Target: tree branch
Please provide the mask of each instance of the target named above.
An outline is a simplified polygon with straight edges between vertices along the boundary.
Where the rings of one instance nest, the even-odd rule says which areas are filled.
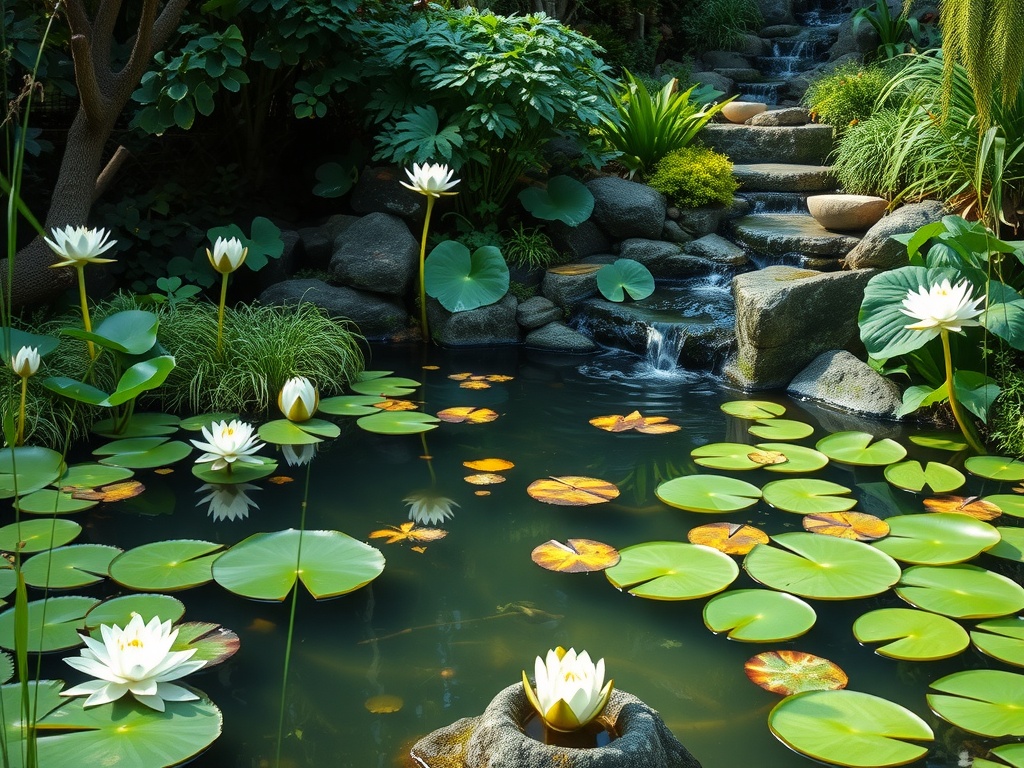
[[[132,44],[132,48],[127,62],[120,72],[114,75],[119,84],[126,81],[134,84],[138,82],[148,67],[154,51],[151,47],[151,41],[158,0],[144,0],[136,34]]]
[[[106,165],[98,176],[96,182],[92,197],[93,204],[103,194],[110,185],[120,169],[128,159],[132,156],[130,151],[124,145],[120,145]]]
[[[71,39],[71,43],[76,81],[79,93],[81,108],[85,111],[88,122],[95,127],[101,125],[104,117],[105,100],[96,78],[90,42],[84,35],[74,34]]]
[[[163,48],[171,34],[177,29],[181,15],[190,0],[169,0],[154,24],[151,40],[151,55]]]
[[[114,28],[123,0],[103,0],[95,15],[94,24],[94,38],[95,54],[108,71],[110,67],[110,48],[113,41]]]
[[[68,0],[66,4],[66,18],[73,35],[81,35],[87,38],[91,37],[92,33],[92,27],[85,10],[82,0]]]

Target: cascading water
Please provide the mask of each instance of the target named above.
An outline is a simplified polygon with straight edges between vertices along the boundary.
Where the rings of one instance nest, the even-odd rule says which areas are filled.
[[[686,325],[653,322],[647,329],[647,348],[644,363],[645,367],[657,371],[671,371],[676,369],[686,336]]]

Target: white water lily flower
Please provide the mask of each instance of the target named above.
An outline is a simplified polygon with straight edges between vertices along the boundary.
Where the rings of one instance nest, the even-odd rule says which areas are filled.
[[[209,491],[208,495],[201,499],[196,505],[209,504],[207,514],[211,516],[214,522],[222,520],[234,521],[248,518],[250,506],[259,510],[259,505],[248,496],[246,492],[262,490],[258,485],[246,483],[238,484],[213,484],[207,483],[198,488],[197,493]]]
[[[65,662],[74,668],[99,679],[90,681],[61,692],[62,696],[89,695],[82,706],[87,707],[113,702],[129,692],[141,703],[157,711],[165,711],[165,701],[187,701],[199,699],[195,693],[168,681],[176,680],[204,666],[205,660],[189,661],[196,650],[170,651],[179,631],[172,630],[170,621],[161,623],[158,616],[145,625],[141,616],[135,612],[125,628],[100,624],[102,643],[87,635],[81,635],[86,645],[79,657],[66,658]]]
[[[437,525],[454,516],[453,507],[461,506],[449,498],[443,497],[431,491],[421,491],[409,495],[403,500],[409,507],[409,519],[423,525]]]
[[[938,285],[933,285],[930,289],[922,286],[919,291],[909,290],[902,303],[904,307],[901,312],[915,319],[914,323],[903,326],[907,329],[925,332],[931,337],[939,336],[940,331],[961,332],[964,327],[977,326],[981,323],[975,318],[983,312],[976,306],[984,300],[984,296],[975,299],[971,299],[971,284],[964,280],[951,287],[950,282],[947,278]]]
[[[577,656],[575,650],[558,647],[548,652],[546,659],[537,656],[535,663],[536,693],[531,687],[524,671],[523,676],[524,689],[528,699],[548,727],[558,731],[569,732],[581,728],[598,716],[609,700],[614,681],[603,684],[605,670],[603,658],[594,664],[586,650]]]
[[[306,465],[315,457],[318,445],[309,443],[308,444],[294,445],[286,444],[281,446],[283,456],[286,462],[289,467],[300,467]]]
[[[439,164],[428,164],[420,165],[414,164],[412,170],[404,169],[412,183],[399,182],[406,188],[429,197],[435,197],[454,195],[458,193],[447,191],[460,182],[460,179],[451,180],[454,171],[450,170],[447,165]]]
[[[306,377],[293,377],[286,382],[280,391],[278,398],[278,406],[287,419],[294,422],[303,422],[311,418],[318,408],[319,396],[316,388]]]
[[[11,367],[15,374],[22,378],[28,378],[36,373],[40,364],[40,356],[37,348],[23,346],[19,350],[11,359]]]
[[[244,263],[249,248],[243,246],[240,240],[235,237],[228,239],[218,237],[214,245],[212,254],[209,248],[205,250],[211,265],[219,274],[229,274],[238,269]]]
[[[75,228],[69,225],[63,229],[57,228],[52,229],[53,240],[43,237],[45,241],[53,251],[64,259],[50,267],[74,266],[79,267],[89,263],[113,263],[113,259],[97,258],[102,254],[114,246],[117,241],[109,240],[109,233],[104,229],[93,229],[82,226]]]
[[[208,442],[190,440],[194,445],[205,453],[198,458],[195,463],[213,462],[211,469],[215,471],[230,467],[234,462],[254,464],[261,464],[260,459],[251,455],[263,447],[264,443],[257,443],[250,424],[236,420],[213,423],[210,428],[202,427],[202,433]]]

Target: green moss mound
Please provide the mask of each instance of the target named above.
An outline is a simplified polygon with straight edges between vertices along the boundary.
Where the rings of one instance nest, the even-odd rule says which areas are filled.
[[[676,206],[688,208],[714,204],[730,204],[738,185],[732,173],[733,165],[726,156],[702,147],[687,147],[670,153],[657,163],[647,182],[650,187],[666,195]]]

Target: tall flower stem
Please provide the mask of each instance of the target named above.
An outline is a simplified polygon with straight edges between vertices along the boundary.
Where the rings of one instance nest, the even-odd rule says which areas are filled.
[[[84,273],[84,264],[80,263],[75,265],[78,279],[79,295],[84,327],[87,332],[92,333],[92,328],[91,321],[89,313]],[[95,360],[96,356],[95,347],[91,340],[87,342],[90,359]]]
[[[948,331],[943,328],[940,333],[943,349],[946,377],[945,382],[949,401],[954,419],[969,445],[973,450],[980,454],[986,453],[971,424],[966,418],[956,397],[954,386],[952,359]]]
[[[20,447],[24,441],[24,431],[26,416],[27,384],[28,377],[23,376],[21,379],[21,390],[19,415],[15,445]]]
[[[222,338],[223,334],[224,316],[229,273],[223,273],[219,304],[218,321],[217,350],[218,359],[222,359],[223,355]]]
[[[421,326],[422,340],[427,343],[430,339],[427,317],[427,309],[425,287],[425,264],[427,240],[432,211],[436,198],[432,196],[427,196],[427,202],[425,218],[422,234],[419,261],[419,295],[421,314]]]

